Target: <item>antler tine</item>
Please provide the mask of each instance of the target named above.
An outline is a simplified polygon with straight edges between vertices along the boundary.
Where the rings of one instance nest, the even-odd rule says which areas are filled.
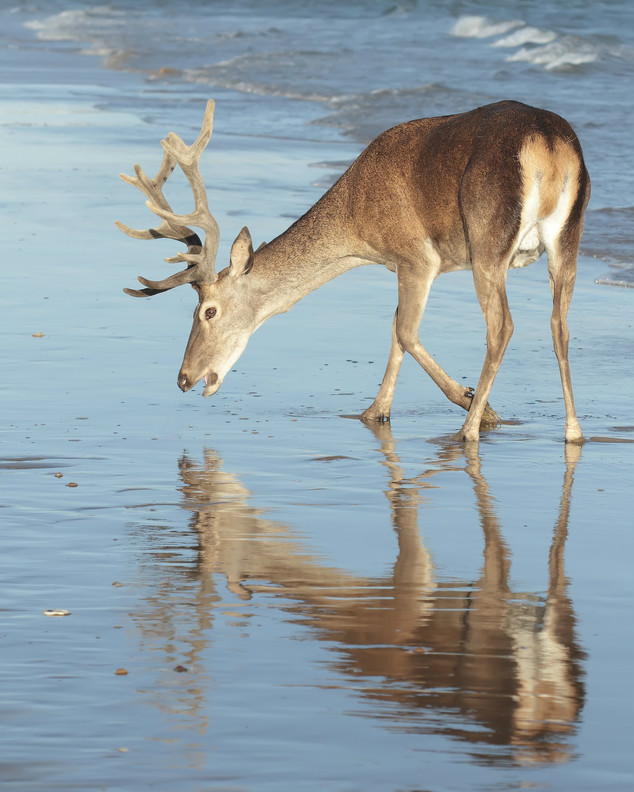
[[[136,177],[120,174],[122,180],[138,189],[146,195],[148,208],[162,220],[158,228],[134,229],[118,221],[114,224],[129,236],[138,239],[171,238],[187,244],[187,251],[164,260],[169,263],[187,262],[186,269],[160,281],[151,281],[139,275],[138,280],[148,288],[141,290],[123,289],[130,296],[145,297],[188,283],[214,282],[217,277],[214,267],[219,240],[219,231],[217,223],[209,211],[204,183],[198,167],[198,161],[210,139],[213,127],[214,101],[208,100],[201,129],[196,141],[188,147],[177,134],[171,132],[161,143],[164,149],[163,161],[155,177],[151,180],[138,164],[134,166]],[[176,215],[162,192],[163,186],[177,165],[180,166],[189,182],[194,196],[194,211],[188,214]],[[205,242],[188,226],[189,222],[205,231]]]
[[[177,164],[170,155],[166,152],[158,172],[154,179],[150,179],[138,164],[133,165],[137,177],[120,174],[120,178],[127,183],[133,185],[142,192],[150,199],[149,203],[171,213],[171,208],[162,192],[162,187]],[[163,220],[158,228],[139,230],[133,229],[117,220],[115,224],[125,233],[133,238],[141,239],[170,238],[182,241],[188,240],[193,236],[197,236],[187,225],[180,225]]]
[[[213,129],[213,120],[215,105],[214,100],[208,100],[200,133],[193,144],[187,146],[180,136],[172,132],[161,142],[166,156],[179,165],[189,182],[194,196],[194,211],[188,214],[180,215],[175,214],[168,208],[148,202],[149,209],[171,225],[190,223],[204,230],[205,238],[202,251],[197,253],[178,254],[178,260],[194,262],[202,276],[201,281],[213,282],[216,278],[214,266],[219,240],[219,229],[215,219],[209,210],[205,186],[199,168],[199,160],[210,139]]]
[[[213,119],[215,107],[215,103],[213,99],[209,99],[207,103],[200,132],[195,142],[188,147],[176,133],[170,132],[164,141],[160,141],[163,147],[166,151],[171,147],[172,140],[178,149],[178,156],[173,150],[172,154],[182,168],[184,164],[190,165],[197,163],[202,153],[209,142],[213,129]]]

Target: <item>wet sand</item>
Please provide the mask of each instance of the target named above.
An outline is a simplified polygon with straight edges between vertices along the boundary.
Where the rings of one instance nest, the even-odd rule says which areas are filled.
[[[2,786],[8,790],[377,790],[628,789],[631,785],[632,687],[632,291],[594,284],[602,269],[582,258],[570,319],[572,368],[578,412],[588,442],[580,450],[563,444],[563,401],[549,331],[550,297],[544,260],[508,277],[515,331],[490,401],[507,423],[483,435],[478,452],[450,441],[464,418],[411,361],[405,361],[390,425],[372,430],[350,417],[369,405],[383,373],[396,294],[394,276],[375,267],[356,270],[328,285],[260,329],[218,394],[210,400],[177,391],[176,378],[195,300],[188,288],[142,302],[121,293],[140,274],[158,277],[173,249],[126,239],[112,223],[148,224],[140,195],[117,179],[135,163],[158,167],[164,126],[97,109],[100,92],[118,89],[111,85],[3,86],[0,196],[3,218],[0,471],[2,531]],[[351,145],[244,139],[216,129],[206,164],[211,206],[223,232],[219,263],[245,221],[256,240],[272,238],[318,197],[316,162],[345,161],[356,153]],[[421,330],[429,349],[456,378],[475,385],[484,353],[484,329],[468,272],[437,281]]]

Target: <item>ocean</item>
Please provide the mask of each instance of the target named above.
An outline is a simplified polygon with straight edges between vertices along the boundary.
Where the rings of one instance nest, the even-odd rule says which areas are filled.
[[[168,123],[177,118],[181,127],[195,127],[199,117],[188,111],[188,104],[210,96],[218,101],[217,128],[241,135],[324,141],[343,138],[351,141],[351,158],[380,131],[408,119],[458,112],[501,99],[514,99],[555,111],[573,124],[581,140],[594,187],[581,251],[601,263],[596,278],[604,283],[634,286],[634,128],[632,63],[634,48],[634,10],[631,3],[613,0],[534,2],[392,2],[388,0],[297,2],[181,2],[66,3],[54,1],[3,4],[0,14],[0,41],[6,57],[27,57],[38,81],[37,64],[47,51],[75,54],[74,69],[81,72],[91,58],[104,70],[103,83],[108,83],[107,72],[123,72],[127,77],[103,101],[105,107]],[[325,186],[348,162],[316,163],[331,168],[317,186]]]

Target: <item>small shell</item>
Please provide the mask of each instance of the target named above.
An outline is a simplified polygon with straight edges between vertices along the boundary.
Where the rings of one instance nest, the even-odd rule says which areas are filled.
[[[51,617],[58,617],[71,615],[70,611],[62,609],[47,609],[43,611],[43,615]]]

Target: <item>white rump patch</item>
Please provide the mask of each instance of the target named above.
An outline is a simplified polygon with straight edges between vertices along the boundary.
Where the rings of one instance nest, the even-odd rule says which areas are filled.
[[[517,268],[526,266],[537,260],[543,251],[541,244],[538,223],[539,197],[539,180],[536,180],[533,185],[524,205],[518,238],[518,242],[515,253],[510,263],[510,268]]]
[[[572,188],[572,181],[569,174],[567,174],[554,211],[549,216],[539,220],[539,227],[540,235],[543,240],[547,250],[551,249],[554,241],[558,238],[570,213],[571,208],[574,197],[574,192]]]

